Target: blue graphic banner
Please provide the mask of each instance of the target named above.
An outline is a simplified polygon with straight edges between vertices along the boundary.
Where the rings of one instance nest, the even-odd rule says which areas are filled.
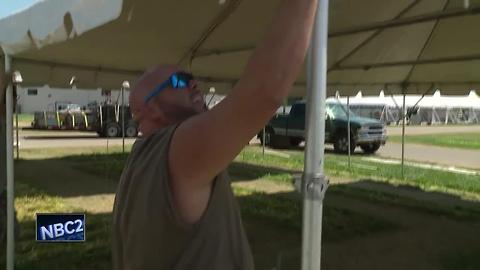
[[[85,214],[40,214],[39,212],[36,216],[36,240],[40,242],[81,242],[85,241]]]

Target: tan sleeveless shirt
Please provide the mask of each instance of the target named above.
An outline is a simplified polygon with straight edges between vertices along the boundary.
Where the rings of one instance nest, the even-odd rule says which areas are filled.
[[[149,269],[173,269],[178,270],[207,269],[218,270],[240,269],[253,269],[253,261],[250,249],[243,227],[238,206],[233,194],[227,173],[223,172],[215,178],[209,203],[200,221],[192,225],[182,223],[175,212],[169,187],[167,157],[170,141],[176,126],[169,126],[144,139],[140,139],[135,142],[121,177],[115,199],[113,214],[113,236],[112,243],[113,267],[118,270]]]

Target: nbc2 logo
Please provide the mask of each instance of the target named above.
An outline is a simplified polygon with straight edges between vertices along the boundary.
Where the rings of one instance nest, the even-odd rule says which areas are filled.
[[[36,240],[43,242],[59,242],[70,241],[74,242],[79,241],[85,241],[85,215],[81,214],[37,214],[37,231]]]
[[[83,227],[83,223],[82,220],[78,219],[74,221],[68,221],[63,224],[61,223],[56,223],[52,225],[48,225],[48,228],[47,228],[43,226],[40,227],[41,234],[40,236],[41,240],[48,240],[53,239],[64,236],[65,235],[71,235],[75,233],[83,232],[84,231]]]

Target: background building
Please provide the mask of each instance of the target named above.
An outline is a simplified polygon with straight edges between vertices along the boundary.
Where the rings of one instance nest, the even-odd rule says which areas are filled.
[[[56,107],[56,104],[77,104],[82,107],[92,103],[121,103],[121,91],[117,90],[112,90],[92,89],[88,90],[82,89],[57,89],[44,86],[45,87],[31,88],[19,88],[17,93],[18,97],[19,113],[32,113],[36,111],[54,111]],[[125,96],[125,104],[128,104],[129,96],[129,91],[125,91],[124,98]]]

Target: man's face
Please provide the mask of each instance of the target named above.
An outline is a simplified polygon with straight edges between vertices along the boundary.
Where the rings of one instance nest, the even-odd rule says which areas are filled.
[[[157,96],[148,102],[152,102],[154,106],[161,110],[168,120],[174,122],[182,121],[192,116],[206,111],[207,109],[201,91],[197,88],[197,84],[193,79],[188,83],[188,87],[176,89],[169,87],[165,89]]]

